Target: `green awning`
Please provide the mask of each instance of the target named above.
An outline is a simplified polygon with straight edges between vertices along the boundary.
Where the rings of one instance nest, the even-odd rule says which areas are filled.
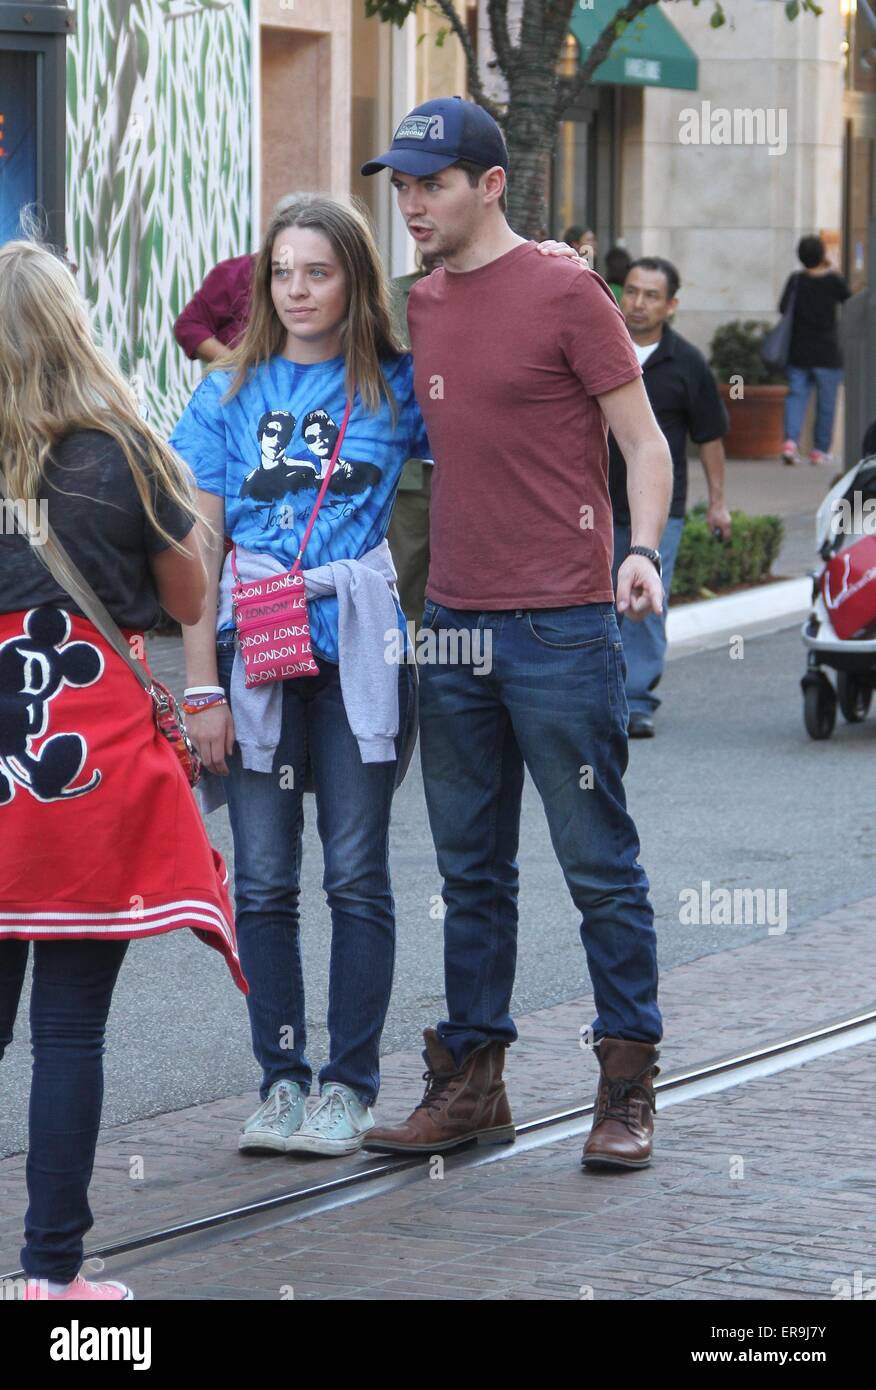
[[[698,85],[698,58],[683,37],[658,6],[654,4],[630,22],[614,43],[607,58],[596,71],[593,82],[696,90]],[[579,42],[582,61],[612,18],[623,5],[625,0],[577,0],[569,28]]]

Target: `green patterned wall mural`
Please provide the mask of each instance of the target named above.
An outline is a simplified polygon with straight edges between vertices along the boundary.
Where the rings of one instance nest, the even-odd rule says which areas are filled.
[[[200,377],[200,368],[187,360],[173,338],[172,321],[216,261],[251,250],[251,93],[249,0],[77,0],[75,35],[68,44],[67,252],[79,267],[79,282],[93,308],[93,320],[103,347],[135,384],[156,428],[168,432]]]

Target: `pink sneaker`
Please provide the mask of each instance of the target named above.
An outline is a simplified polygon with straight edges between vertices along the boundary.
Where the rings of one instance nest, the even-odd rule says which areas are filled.
[[[822,452],[814,449],[810,453],[809,460],[811,465],[815,466],[834,463],[831,455]]]
[[[51,1293],[48,1288],[48,1280],[28,1279],[26,1284],[24,1297],[25,1301],[131,1301],[134,1297],[132,1291],[125,1285],[117,1281],[99,1282],[88,1281],[79,1274],[61,1293]]]
[[[782,450],[782,461],[789,466],[793,465],[799,461],[799,457],[798,448],[796,442],[792,440],[786,440],[783,445]]]

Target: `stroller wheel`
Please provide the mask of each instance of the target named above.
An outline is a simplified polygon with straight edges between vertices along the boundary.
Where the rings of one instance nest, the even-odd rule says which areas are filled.
[[[837,675],[837,691],[839,706],[845,720],[850,723],[862,722],[866,718],[872,698],[872,687],[860,681],[855,675],[840,671]]]
[[[806,679],[804,686],[804,723],[808,734],[814,740],[823,740],[830,737],[835,727],[837,707],[837,696],[831,683],[827,677],[821,674],[813,679]]]

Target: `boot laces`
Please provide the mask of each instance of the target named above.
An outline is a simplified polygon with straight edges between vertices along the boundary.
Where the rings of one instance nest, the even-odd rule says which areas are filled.
[[[633,1107],[637,1101],[644,1101],[651,1110],[656,1114],[656,1101],[652,1089],[642,1082],[642,1078],[648,1071],[657,1070],[649,1063],[636,1077],[627,1078],[604,1079],[605,1090],[597,1107],[596,1124],[606,1119],[615,1119],[628,1127],[637,1120]]]
[[[449,1073],[437,1073],[428,1068],[422,1075],[426,1087],[422,1099],[414,1109],[432,1110],[444,1097],[450,1083],[462,1077],[462,1069]]]

